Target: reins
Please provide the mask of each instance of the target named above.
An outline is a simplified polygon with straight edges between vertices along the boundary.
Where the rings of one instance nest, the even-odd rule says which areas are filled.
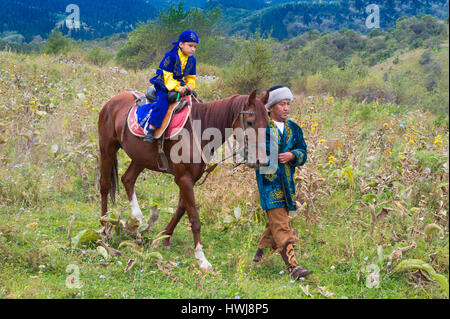
[[[200,186],[204,183],[211,172],[221,163],[222,163],[228,159],[235,156],[243,147],[233,152],[233,154],[223,159],[222,160],[211,165],[205,169],[206,174],[201,182],[195,184],[196,186]],[[255,111],[245,111],[244,108],[249,105],[246,102],[242,108],[242,109],[233,121],[231,126],[233,126],[239,116],[240,120],[240,125],[243,131],[245,131],[244,120],[244,114],[255,114]],[[197,147],[201,154],[202,160],[207,164],[209,164],[202,150],[199,142],[194,132],[192,132],[194,141]],[[244,163],[242,161],[234,166],[231,170],[233,170],[237,167]],[[191,114],[189,116],[191,127],[193,130],[193,126]],[[194,96],[197,102],[200,103],[198,99]],[[245,153],[245,143],[243,148]]]

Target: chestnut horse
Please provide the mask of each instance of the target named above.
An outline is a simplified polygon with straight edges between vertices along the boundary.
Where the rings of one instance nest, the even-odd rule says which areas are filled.
[[[140,138],[133,135],[126,126],[125,121],[128,111],[137,98],[130,92],[124,92],[115,96],[104,105],[100,111],[98,124],[100,155],[100,171],[101,213],[103,217],[107,212],[107,198],[109,192],[113,204],[118,182],[118,175],[117,152],[121,147],[131,159],[131,163],[121,179],[129,199],[133,217],[141,223],[143,218],[134,189],[135,182],[139,174],[146,168],[155,171],[162,171],[158,164],[158,143],[147,144]],[[201,133],[208,128],[217,128],[221,133],[222,145],[230,135],[231,129],[241,128],[246,130],[253,129],[265,128],[268,122],[268,116],[265,108],[268,98],[268,94],[261,98],[256,96],[256,89],[249,95],[235,95],[231,97],[208,103],[192,102],[191,119],[201,121]],[[169,155],[171,148],[182,138],[181,134],[177,139],[164,141],[163,151],[167,155],[168,167],[167,173],[174,175],[174,180],[180,189],[178,205],[175,213],[165,229],[164,234],[171,236],[181,217],[187,211],[194,239],[194,254],[200,265],[200,270],[208,270],[213,268],[204,255],[200,239],[200,233],[201,225],[195,202],[194,191],[194,185],[201,178],[206,166],[203,155],[200,161],[194,162],[191,155],[191,161],[178,163],[171,160]],[[189,133],[189,138],[191,149],[195,149],[195,141],[202,148],[211,140],[195,140],[191,124],[188,120],[185,128]],[[246,161],[247,166],[254,168],[259,164],[263,165],[267,164],[267,159],[261,154],[256,161],[256,165]],[[171,238],[166,238],[163,242],[165,248],[169,248]],[[265,143],[256,141],[256,145],[265,145]],[[257,153],[266,155],[265,151]]]

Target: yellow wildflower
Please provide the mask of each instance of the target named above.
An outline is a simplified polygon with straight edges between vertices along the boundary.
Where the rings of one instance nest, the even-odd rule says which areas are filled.
[[[335,158],[333,155],[331,155],[328,157],[328,161],[329,163],[333,163]]]
[[[327,101],[327,103],[332,103],[334,99],[333,96],[330,96]]]
[[[435,138],[435,139],[434,143],[437,144],[442,144],[441,136],[439,135],[438,134]]]
[[[321,139],[320,138],[319,143],[323,143],[324,141],[325,140]]]

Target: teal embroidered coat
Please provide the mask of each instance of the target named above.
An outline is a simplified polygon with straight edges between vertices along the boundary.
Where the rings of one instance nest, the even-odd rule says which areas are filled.
[[[286,207],[290,210],[296,210],[295,195],[295,184],[294,177],[295,167],[303,165],[307,159],[307,146],[304,140],[302,129],[294,122],[290,120],[285,121],[285,127],[282,134],[271,118],[266,128],[266,152],[269,159],[269,167],[263,168],[256,170],[256,176],[259,192],[261,205],[263,210],[268,210],[273,208]],[[278,162],[278,153],[292,152],[296,158],[287,163],[283,164]],[[273,147],[276,152],[271,152],[270,145],[272,139]]]

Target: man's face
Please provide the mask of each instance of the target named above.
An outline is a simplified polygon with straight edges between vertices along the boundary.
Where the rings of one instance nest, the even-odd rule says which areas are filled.
[[[270,115],[273,120],[281,122],[286,120],[289,114],[290,108],[290,101],[289,99],[285,99],[273,105],[270,109]]]
[[[180,41],[179,46],[184,55],[189,56],[193,56],[195,53],[197,47],[197,43],[195,42],[181,42]]]

